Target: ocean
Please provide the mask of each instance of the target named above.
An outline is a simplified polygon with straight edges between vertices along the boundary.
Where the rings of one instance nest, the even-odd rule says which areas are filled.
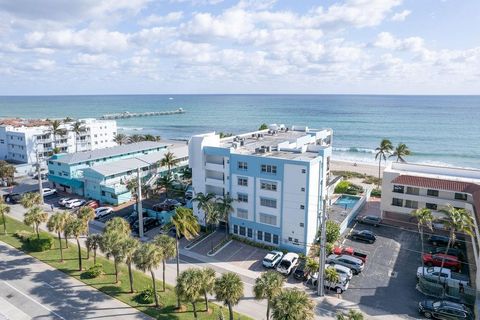
[[[440,165],[480,168],[480,96],[393,96],[371,95],[100,95],[96,96],[48,96],[0,97],[0,117],[51,118],[66,118],[99,117],[104,114],[127,111],[134,112],[161,111],[173,110],[182,107],[186,114],[118,120],[119,131],[129,134],[144,134],[149,133],[172,139],[188,139],[191,135],[213,131],[231,133],[240,133],[256,130],[261,123],[273,123],[291,125],[304,125],[314,128],[332,128],[334,132],[334,160],[344,160],[371,163],[375,162],[375,149],[382,138],[388,138],[395,144],[403,141],[414,154],[406,159],[411,162]]]

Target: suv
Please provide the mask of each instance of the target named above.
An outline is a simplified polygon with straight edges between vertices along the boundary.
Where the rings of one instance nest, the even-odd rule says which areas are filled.
[[[344,266],[352,270],[352,272],[354,275],[358,274],[363,271],[364,266],[364,262],[361,260],[352,256],[346,255],[338,255],[332,254],[327,257],[326,262],[326,263],[331,265],[336,264]]]
[[[299,256],[298,254],[289,252],[289,253],[285,254],[280,262],[277,267],[276,270],[282,274],[287,276],[291,273],[298,262]]]
[[[349,285],[349,281],[345,275],[340,273],[339,277],[339,281],[337,282],[331,282],[324,279],[324,287],[328,288],[335,291],[340,294],[347,290]],[[312,285],[316,287],[318,284],[318,272],[317,272],[312,275],[310,280],[308,281],[311,281]]]
[[[65,203],[65,207],[70,209],[77,208],[83,206],[86,202],[85,200],[79,199],[74,199]]]
[[[295,269],[293,273],[293,277],[298,280],[305,281],[307,280],[308,276],[308,275],[305,269],[306,269],[306,259],[300,258],[298,264]]]
[[[12,193],[4,195],[3,194],[4,201],[7,203],[15,204],[20,202],[22,195],[18,193]]]
[[[157,219],[149,217],[145,217],[144,219],[143,217],[143,232],[146,232],[160,225],[159,221]],[[133,230],[137,232],[138,234],[139,228],[139,221],[137,220],[133,225]]]
[[[368,215],[367,216],[357,217],[356,221],[359,223],[361,223],[376,226],[374,227],[378,227],[381,224],[382,220],[380,217]]]
[[[279,263],[283,256],[283,253],[279,251],[270,251],[264,258],[262,262],[262,265],[267,268],[275,268],[278,263]]]
[[[473,314],[465,305],[448,301],[442,300],[438,301],[430,300],[425,300],[420,302],[419,301],[418,309],[421,314],[428,318],[443,319],[458,319],[473,320],[474,318]]]
[[[337,272],[338,274],[346,276],[347,280],[351,280],[353,276],[353,273],[351,269],[345,266],[337,264],[329,264],[331,265],[326,265],[325,268],[330,267],[334,268]]]
[[[374,233],[368,230],[362,230],[360,231],[353,231],[351,237],[352,239],[357,240],[363,241],[367,242],[371,244],[375,242],[376,241],[376,237]]]

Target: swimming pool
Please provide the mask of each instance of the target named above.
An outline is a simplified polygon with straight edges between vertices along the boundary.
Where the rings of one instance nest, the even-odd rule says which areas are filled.
[[[354,207],[356,203],[360,200],[360,197],[347,195],[341,195],[334,203],[334,205],[337,205],[345,208],[346,209],[350,209]]]

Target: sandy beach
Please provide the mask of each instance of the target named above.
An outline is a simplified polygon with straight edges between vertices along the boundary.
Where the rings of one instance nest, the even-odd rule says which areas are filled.
[[[351,171],[364,174],[371,175],[378,178],[378,164],[376,165],[371,163],[353,162],[349,161],[335,160],[331,160],[331,171]],[[381,172],[383,175],[383,170],[385,166],[382,162]],[[354,164],[356,163],[356,167]]]

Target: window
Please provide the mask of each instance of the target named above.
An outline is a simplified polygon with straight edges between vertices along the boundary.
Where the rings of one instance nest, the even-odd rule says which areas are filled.
[[[407,189],[406,193],[409,194],[415,195],[419,195],[419,188],[411,187],[407,187]]]
[[[265,234],[264,241],[269,242],[271,242],[271,234],[267,232],[265,232]]]
[[[455,198],[457,200],[461,200],[466,201],[467,199],[467,194],[463,193],[455,193],[454,199]]]
[[[272,225],[276,225],[277,223],[277,218],[276,216],[262,213],[260,213],[260,222],[266,224]]]
[[[274,233],[273,238],[273,242],[274,244],[278,244],[279,243],[279,239],[277,234],[276,236]]]
[[[238,164],[238,169],[241,170],[246,170],[248,169],[248,165],[247,162],[239,161]]]
[[[428,189],[427,191],[427,195],[430,196],[438,197],[439,195],[439,191],[437,190]]]
[[[238,185],[243,186],[248,186],[248,179],[246,178],[240,177],[239,176],[237,180],[238,184]]]
[[[300,227],[304,227],[304,223],[300,223],[300,225],[299,223]]]
[[[292,237],[288,237],[288,241],[291,242],[293,241],[293,238]]]
[[[248,219],[248,211],[244,209],[239,209],[241,208],[237,209],[237,217],[243,219]]]
[[[262,190],[277,191],[277,183],[275,182],[261,181],[261,182],[260,186]]]
[[[261,172],[266,173],[276,174],[277,172],[277,166],[273,165],[261,165]]]
[[[301,189],[302,192],[305,192],[305,188],[303,186]]]
[[[263,232],[262,231],[258,231],[257,234],[257,239],[262,241],[263,239]]]
[[[237,225],[233,225],[233,230],[234,234],[238,234],[238,226]]]
[[[246,228],[244,226],[240,226],[239,230],[239,234],[242,236],[245,236],[246,234]]]
[[[299,242],[299,241],[296,237],[294,240],[294,244],[298,244]]]
[[[248,194],[246,194],[238,193],[237,196],[237,201],[239,202],[243,202],[247,203],[248,201]]]
[[[53,170],[49,170],[49,174],[50,174],[54,175],[54,171]]]
[[[250,228],[248,228],[247,231],[247,237],[252,238],[253,238],[253,230]]]
[[[277,206],[277,200],[273,199],[264,198],[260,198],[260,205],[263,206],[272,208],[276,208]]]
[[[105,191],[102,191],[101,194],[103,196],[107,195],[106,194]]]
[[[405,186],[395,185],[393,187],[393,192],[398,193],[404,193],[404,187]]]
[[[397,206],[402,207],[403,205],[403,199],[393,198],[392,199],[392,204],[393,206]]]
[[[301,210],[305,209],[305,206],[304,205],[300,205],[300,209],[303,209]]]
[[[418,207],[418,203],[417,201],[407,200],[405,202],[405,207],[415,209],[419,208]]]
[[[306,169],[302,169],[302,174],[305,174],[306,173]]]
[[[433,210],[437,210],[437,204],[431,203],[426,203],[426,208],[429,209]]]

